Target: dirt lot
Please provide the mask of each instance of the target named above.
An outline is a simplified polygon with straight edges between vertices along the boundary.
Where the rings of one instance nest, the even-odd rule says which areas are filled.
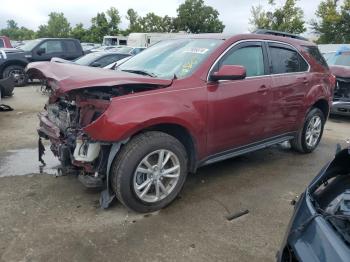
[[[328,121],[323,139],[318,149],[311,155],[301,155],[278,146],[256,152],[200,169],[197,174],[189,177],[181,196],[169,207],[155,214],[144,215],[136,214],[127,210],[118,203],[105,212],[98,207],[99,192],[86,190],[75,177],[57,177],[46,174],[26,174],[32,169],[20,168],[29,165],[37,167],[37,155],[34,150],[27,150],[36,147],[37,140],[36,131],[37,121],[36,114],[42,107],[46,98],[37,91],[37,87],[16,88],[14,97],[1,101],[14,107],[15,111],[6,113],[0,112],[0,166],[11,166],[7,171],[0,172],[0,261],[273,261],[282,239],[293,209],[289,203],[295,196],[303,191],[305,187],[334,153],[336,142],[345,145],[345,139],[350,137],[350,119],[338,118]],[[227,221],[224,215],[248,208],[250,213],[236,220]],[[1,177],[17,173],[16,169],[22,176]],[[12,157],[21,152],[27,157]]]

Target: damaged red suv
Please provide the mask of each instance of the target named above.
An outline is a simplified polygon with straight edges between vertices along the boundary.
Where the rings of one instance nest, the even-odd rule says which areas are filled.
[[[172,202],[179,193],[189,172],[194,173],[199,167],[289,140],[295,150],[305,153],[312,152],[319,143],[332,101],[335,79],[326,66],[315,45],[307,41],[286,37],[263,34],[249,34],[226,37],[222,35],[191,35],[183,38],[163,41],[151,47],[122,64],[115,71],[51,62],[31,63],[26,72],[36,78],[43,78],[51,94],[43,112],[39,114],[40,124],[38,131],[40,137],[51,141],[51,149],[61,162],[63,170],[77,172],[81,181],[87,186],[105,186],[101,200],[102,206],[107,206],[114,196],[127,207],[138,212],[148,212],[158,210]]]

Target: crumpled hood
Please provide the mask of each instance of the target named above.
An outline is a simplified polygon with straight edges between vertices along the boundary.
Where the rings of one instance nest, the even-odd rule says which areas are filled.
[[[83,88],[108,86],[131,85],[143,84],[164,87],[171,85],[172,80],[159,79],[146,76],[123,72],[121,72],[99,68],[52,62],[35,62],[28,64],[26,71],[28,76],[32,78],[52,80],[55,81],[54,91],[57,93],[65,93],[74,90]]]
[[[329,66],[330,69],[332,74],[336,76],[337,77],[346,78],[350,78],[350,67],[346,66]]]

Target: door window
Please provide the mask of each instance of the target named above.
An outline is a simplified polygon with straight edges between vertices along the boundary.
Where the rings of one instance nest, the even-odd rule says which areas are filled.
[[[79,51],[74,41],[73,41],[67,40],[69,41],[65,41],[67,52],[74,53],[78,53]]]
[[[265,75],[264,64],[263,51],[261,46],[247,46],[234,50],[226,56],[223,59],[220,63],[220,67],[223,65],[240,65],[246,68],[246,77]]]
[[[45,54],[59,53],[63,52],[62,42],[61,41],[49,40],[51,41],[46,41],[39,46],[39,49],[42,48],[45,50]]]
[[[279,74],[299,72],[307,71],[308,69],[308,65],[302,57],[294,50],[277,46],[270,46],[269,48],[272,64],[272,74]]]

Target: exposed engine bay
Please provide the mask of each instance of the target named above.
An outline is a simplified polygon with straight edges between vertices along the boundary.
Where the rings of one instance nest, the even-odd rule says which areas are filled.
[[[331,166],[327,172],[327,179],[323,181],[322,185],[318,187],[312,195],[316,209],[331,225],[338,234],[344,241],[348,245],[350,246],[350,154],[349,150],[344,150],[340,156],[336,161],[336,165]]]
[[[51,143],[50,149],[59,159],[61,163],[61,172],[77,173],[82,176],[80,179],[86,187],[101,187],[106,174],[107,164],[108,158],[112,143],[91,140],[86,132],[84,132],[84,128],[99,118],[106,110],[110,104],[113,97],[115,97],[161,88],[160,86],[147,84],[139,84],[137,85],[127,85],[111,87],[90,87],[85,89],[73,90],[57,98],[52,91],[49,101],[45,106],[45,111],[39,113],[40,125],[38,131],[40,138],[49,139]],[[43,162],[42,158],[43,150],[41,150],[39,160]],[[43,147],[40,139],[39,144],[39,149]],[[51,86],[46,86],[49,90]]]

